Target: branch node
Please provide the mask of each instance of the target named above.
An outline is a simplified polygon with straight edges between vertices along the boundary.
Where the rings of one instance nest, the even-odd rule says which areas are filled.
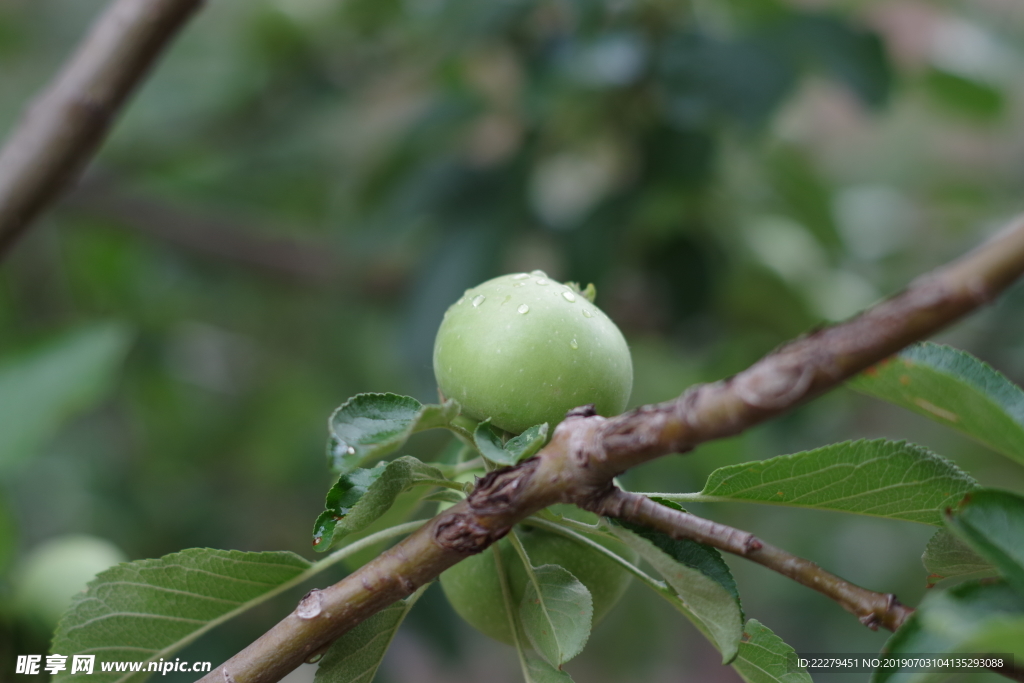
[[[863,625],[873,631],[877,631],[880,625],[880,621],[877,615],[873,612],[871,613],[859,616],[858,619]]]
[[[437,525],[434,536],[436,541],[444,548],[463,555],[472,555],[480,552],[496,539],[492,539],[488,529],[476,523],[474,515],[466,513],[457,513],[449,516]]]
[[[407,595],[411,595],[417,589],[417,585],[413,580],[408,577],[404,575],[400,575],[396,578],[404,591],[405,591]]]
[[[573,408],[568,411],[565,416],[566,419],[574,417],[581,417],[585,418],[597,415],[596,406],[592,403],[586,405]]]
[[[799,401],[811,386],[818,363],[807,362],[807,358],[776,356],[774,361],[760,363],[734,377],[732,381],[733,389],[742,401],[751,407],[768,410],[777,410],[791,405]]]
[[[473,511],[479,515],[489,516],[506,514],[515,508],[515,503],[521,489],[527,488],[534,472],[539,464],[539,460],[532,458],[516,466],[499,469],[491,472],[481,478],[467,500]]]

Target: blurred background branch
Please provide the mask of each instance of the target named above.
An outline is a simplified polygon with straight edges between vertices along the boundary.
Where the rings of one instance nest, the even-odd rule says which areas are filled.
[[[67,186],[100,145],[126,99],[148,72],[153,63],[195,10],[202,4],[202,0],[114,0],[92,28],[49,87],[26,109],[21,123],[9,136],[0,153],[0,259],[4,256],[37,215]]]

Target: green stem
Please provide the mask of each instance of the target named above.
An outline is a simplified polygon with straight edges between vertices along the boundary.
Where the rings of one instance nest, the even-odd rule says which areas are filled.
[[[459,415],[452,420],[449,424],[450,428],[458,435],[463,438],[464,444],[469,447],[475,449],[473,435],[476,428],[479,422],[464,415]]]
[[[455,463],[456,467],[463,464],[470,455],[470,454],[476,452],[473,448],[467,444],[463,443],[460,449],[456,455]]]
[[[629,561],[612,551],[569,528],[561,523],[548,521],[534,516],[524,519],[521,523],[544,529],[563,536],[595,551],[615,562],[635,576],[651,589],[661,594],[675,596],[674,592],[665,582],[655,579]]]
[[[526,551],[516,533],[514,527],[506,537],[514,549],[527,569],[527,572],[530,576],[536,585],[535,577],[532,571],[532,565]],[[537,587],[539,593],[539,585]]]
[[[615,537],[603,531],[600,525],[596,524],[588,524],[584,522],[560,515],[552,515],[551,521],[569,528],[573,528],[580,532],[599,535],[614,540]]]
[[[523,564],[527,575],[534,588],[539,600],[543,594],[532,564],[526,551],[516,533],[514,526],[507,536],[510,543],[515,550]],[[547,611],[546,605],[542,605],[546,613]],[[550,620],[549,616],[545,613],[545,618]]]
[[[511,591],[502,556],[498,544],[494,544],[490,547],[495,559],[495,566],[510,627],[515,648],[525,677],[529,678],[528,668],[520,635],[518,622],[514,608]]]
[[[662,493],[638,492],[638,494],[651,498],[660,498],[674,502],[684,503],[687,502],[745,502],[721,497],[711,496],[707,496],[699,492],[687,493]]]
[[[484,459],[481,457],[477,457],[469,461],[463,462],[456,466],[455,471],[456,475],[476,469],[482,469],[484,466]]]
[[[415,481],[413,485],[432,485],[455,490],[464,493],[464,484],[444,479],[420,479]]]

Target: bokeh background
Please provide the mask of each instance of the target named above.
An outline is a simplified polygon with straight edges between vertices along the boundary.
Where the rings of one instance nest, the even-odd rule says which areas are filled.
[[[630,340],[636,371],[633,405],[672,398],[692,383],[734,374],[780,343],[819,324],[842,319],[981,241],[1024,206],[1024,3],[1008,0],[214,0],[198,14],[130,105],[83,181],[37,225],[0,267],[0,503],[0,680],[12,678],[14,655],[47,652],[50,625],[24,588],[46,543],[73,533],[97,537],[129,559],[156,557],[190,546],[294,551],[312,559],[311,528],[331,481],[323,453],[329,412],[355,392],[391,391],[434,400],[431,347],[443,311],[466,288],[499,273],[540,268],[555,278],[596,283],[599,302]],[[864,437],[910,438],[957,462],[984,484],[1024,491],[1024,471],[974,443],[912,415],[841,389],[767,426],[630,472],[623,482],[634,490],[696,491],[718,466]],[[919,557],[932,529],[907,523],[769,507],[716,505],[693,510],[754,532],[853,581],[916,604],[927,589]],[[567,669],[581,682],[740,681],[683,617],[635,586]],[[9,131],[104,5],[96,0],[1,0],[0,5],[0,131]],[[520,681],[513,651],[470,632],[432,587],[403,626],[378,681]],[[746,610],[802,652],[876,652],[885,641],[823,597],[731,557]],[[979,356],[1019,383],[1024,381],[1024,286],[940,337]],[[220,663],[288,611],[298,596],[290,595],[216,631],[180,655]],[[407,452],[433,458],[445,440],[424,434]]]

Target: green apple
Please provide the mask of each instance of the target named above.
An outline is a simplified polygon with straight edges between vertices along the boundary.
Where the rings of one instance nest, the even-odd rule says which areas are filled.
[[[519,433],[533,425],[547,422],[553,428],[570,408],[593,403],[600,415],[614,415],[624,411],[631,393],[633,374],[628,345],[616,325],[575,287],[553,281],[540,271],[499,276],[471,289],[447,310],[435,341],[433,364],[438,386],[444,397],[458,400],[465,415],[480,420],[491,418],[493,424],[510,433]]]
[[[16,570],[13,579],[14,588],[13,603],[16,610],[21,614],[52,630],[75,596],[86,588],[88,582],[97,574],[113,565],[127,560],[123,552],[107,540],[89,535],[66,535],[49,540],[33,548],[22,560]]]

